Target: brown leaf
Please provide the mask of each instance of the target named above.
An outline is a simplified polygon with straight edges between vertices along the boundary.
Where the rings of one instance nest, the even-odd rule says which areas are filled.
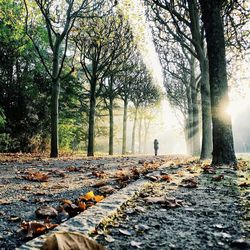
[[[162,182],[163,181],[169,182],[172,181],[172,177],[168,175],[162,175],[161,178]]]
[[[41,250],[57,250],[62,249],[87,250],[105,250],[105,248],[104,247],[93,240],[89,238],[82,234],[74,232],[57,232],[48,237],[41,248]]]
[[[166,198],[164,197],[148,197],[144,198],[145,201],[150,204],[165,204],[166,200]]]
[[[99,187],[99,191],[100,193],[105,195],[114,193],[116,191],[112,186],[106,185],[108,186],[104,186],[100,188]]]
[[[0,205],[7,205],[11,204],[11,201],[10,201],[6,199],[0,199]]]
[[[80,169],[75,166],[69,166],[65,169],[70,172],[75,172],[80,171],[78,170]]]
[[[107,174],[103,171],[98,171],[94,170],[93,172],[92,170],[92,175],[93,175],[98,178],[106,178],[107,176]]]
[[[215,176],[212,177],[212,180],[215,181],[222,181],[220,180],[224,179],[224,175],[222,173],[221,175]]]
[[[43,182],[47,182],[49,177],[48,176],[46,173],[38,172],[29,171],[26,175],[22,176],[23,179],[33,181]]]
[[[92,187],[98,188],[106,185],[107,183],[107,181],[100,181],[92,185]]]
[[[190,188],[196,188],[198,183],[197,184],[197,180],[194,178],[186,178],[188,179],[183,179],[181,182],[180,186]]]
[[[250,183],[242,182],[244,183],[240,183],[239,186],[242,187],[250,187]]]
[[[39,207],[35,212],[37,217],[43,218],[52,217],[56,217],[58,214],[57,210],[54,208],[50,206],[42,205],[44,206]]]
[[[175,198],[166,198],[166,207],[173,208],[179,207],[183,206],[183,200],[179,200]]]
[[[46,223],[42,223],[35,221],[27,222],[23,221],[25,222],[22,222],[21,226],[27,233],[26,237],[32,237],[40,235],[44,233],[48,230],[55,228],[55,227],[59,225],[57,224]]]
[[[201,168],[203,168],[203,172],[209,174],[215,174],[216,171],[215,168],[209,165],[206,165]]]

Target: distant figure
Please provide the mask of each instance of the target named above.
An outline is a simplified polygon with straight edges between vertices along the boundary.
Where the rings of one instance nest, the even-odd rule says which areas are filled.
[[[159,143],[157,139],[155,139],[154,142],[155,157],[156,155],[157,157],[157,152],[159,148],[158,144],[159,146]]]

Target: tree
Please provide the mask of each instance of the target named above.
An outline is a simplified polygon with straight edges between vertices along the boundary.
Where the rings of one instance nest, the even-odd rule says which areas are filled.
[[[210,85],[211,93],[212,119],[213,127],[213,152],[212,165],[227,164],[235,164],[236,160],[234,148],[231,119],[229,114],[225,111],[229,103],[226,65],[225,44],[223,23],[221,13],[223,5],[227,2],[223,0],[199,0],[202,12],[202,19],[205,27],[209,64]]]
[[[105,79],[115,74],[121,70],[121,64],[117,63],[118,58],[124,58],[123,56],[126,51],[130,50],[131,44],[130,46],[131,36],[130,29],[128,23],[124,21],[122,15],[111,13],[113,14],[100,18],[96,17],[96,18],[85,20],[79,23],[80,30],[73,38],[79,53],[80,63],[89,84],[89,112],[88,147],[87,156],[94,156],[95,115],[96,99],[101,95]]]
[[[36,0],[32,1],[28,4],[27,0],[24,0],[26,11],[26,32],[33,43],[36,50],[47,73],[51,79],[52,82],[51,87],[51,111],[51,150],[50,157],[58,157],[58,121],[59,117],[58,115],[60,88],[60,80],[65,77],[62,73],[68,47],[69,34],[74,26],[76,20],[80,15],[85,16],[100,6],[103,0],[95,2],[85,0],[81,1],[71,0],[66,0],[61,3],[54,0],[45,1],[41,0]],[[34,25],[38,25],[36,20],[43,22],[39,26],[43,28],[46,27],[46,32],[45,37],[41,37],[35,31]],[[47,43],[46,47],[41,46],[41,38],[43,38]],[[73,67],[69,74],[75,69]],[[32,8],[33,15],[30,13]]]
[[[161,97],[161,93],[158,87],[155,86],[152,81],[152,78],[145,65],[141,62],[138,68],[139,73],[136,79],[135,79],[133,91],[131,96],[131,100],[134,106],[134,112],[132,136],[132,143],[131,150],[134,155],[135,152],[135,136],[138,118],[138,112],[140,107],[146,107],[159,101],[160,97]]]
[[[176,42],[180,43],[180,45],[186,49],[195,57],[199,60],[199,63],[201,75],[201,82],[200,86],[202,105],[202,143],[200,159],[211,158],[212,146],[211,112],[209,80],[208,67],[208,63],[206,53],[206,49],[204,45],[204,30],[201,25],[198,5],[196,0],[192,0],[184,1],[180,0],[176,1],[170,1],[154,0],[152,1],[148,1],[148,4],[151,8],[154,14],[153,18],[161,25],[156,27],[160,28],[161,32],[166,32],[174,38]]]

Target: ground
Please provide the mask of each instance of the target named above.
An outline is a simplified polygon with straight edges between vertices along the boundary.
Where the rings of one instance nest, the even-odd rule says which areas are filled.
[[[108,197],[139,179],[145,179],[149,181],[138,194],[123,205],[115,217],[105,219],[96,229],[91,237],[108,249],[246,249],[250,249],[249,242],[249,222],[250,218],[249,203],[249,162],[241,160],[237,167],[233,166],[229,167],[221,166],[215,169],[209,167],[209,162],[203,162],[184,156],[177,155],[161,156],[147,156],[105,157],[87,158],[65,157],[55,160],[33,155],[20,155],[2,154],[0,160],[1,177],[0,182],[0,249],[14,249],[37,235],[36,229],[30,232],[23,222],[34,222],[60,224],[79,212],[80,204],[94,205],[97,201],[90,203],[84,195],[91,190],[96,195],[93,199]],[[45,205],[57,209],[56,214],[48,223],[48,218],[41,218],[35,211]],[[76,210],[69,210],[69,204],[76,206]],[[68,213],[61,213],[61,207],[66,209]],[[79,197],[85,197],[81,199],[79,204]]]

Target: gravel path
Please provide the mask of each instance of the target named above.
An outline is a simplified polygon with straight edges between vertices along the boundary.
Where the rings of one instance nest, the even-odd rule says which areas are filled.
[[[105,181],[109,185],[113,187],[115,191],[127,185],[127,182],[117,182],[114,177],[117,173],[122,171],[123,173],[130,172],[134,167],[141,169],[147,163],[156,165],[160,165],[171,160],[178,163],[180,158],[186,158],[178,156],[160,156],[156,157],[150,156],[126,157],[108,157],[86,158],[75,159],[69,158],[65,158],[58,160],[36,158],[32,161],[32,157],[19,157],[18,161],[13,160],[13,155],[10,159],[6,156],[1,158],[0,154],[0,240],[0,249],[14,249],[28,240],[20,225],[22,221],[31,221],[38,220],[35,214],[35,210],[43,205],[47,205],[56,208],[64,198],[72,201],[89,191],[92,190],[97,194],[103,194],[95,184]],[[48,176],[48,182],[36,182],[23,179],[30,173],[40,172]],[[61,223],[54,219],[52,223]],[[95,176],[100,173],[100,176]]]
[[[235,169],[224,168],[218,169],[216,175],[212,174],[203,174],[199,165],[190,165],[179,167],[173,166],[169,172],[172,179],[170,182],[153,183],[144,190],[138,197],[127,204],[115,219],[101,225],[95,238],[100,243],[110,250],[141,249],[161,249],[163,250],[174,249],[250,249],[249,238],[249,222],[250,218],[249,209],[249,188],[242,188],[241,193],[238,185],[238,181]],[[172,201],[170,197],[175,198],[178,205],[174,208],[170,208],[168,203],[159,201],[162,204],[156,204],[157,199],[151,197],[165,197],[165,199]],[[197,178],[197,187],[189,188],[184,186],[189,182],[181,182],[182,179]],[[242,218],[246,220],[242,224]],[[247,177],[249,182],[249,171]],[[246,207],[241,207],[242,203]]]

